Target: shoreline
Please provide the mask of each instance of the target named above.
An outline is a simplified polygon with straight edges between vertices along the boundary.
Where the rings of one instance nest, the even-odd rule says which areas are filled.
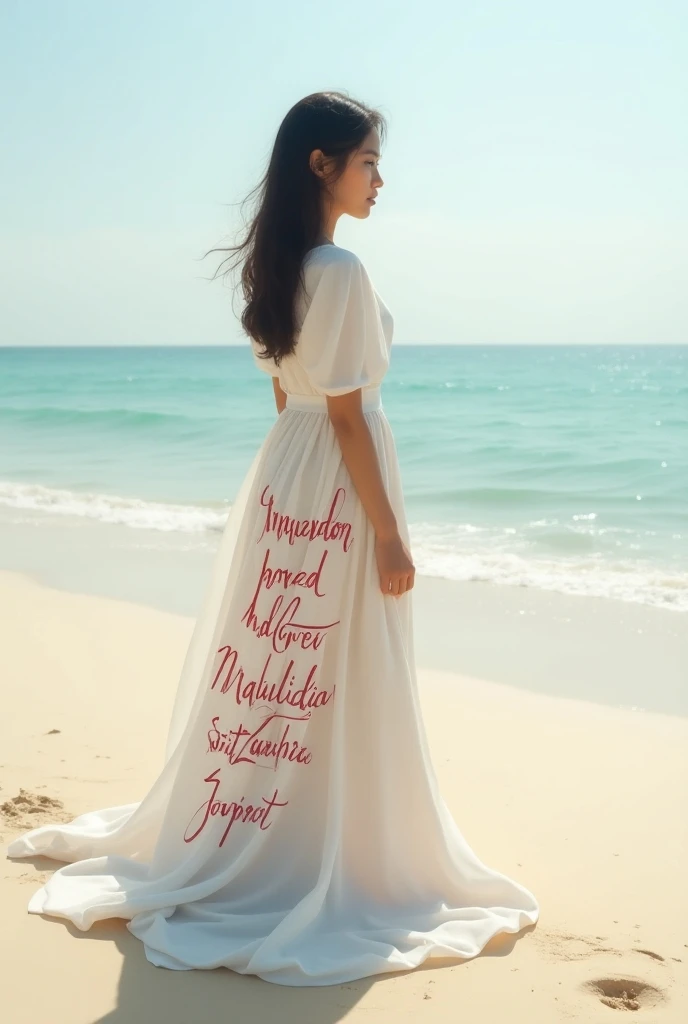
[[[413,605],[415,656],[419,667],[495,680],[538,693],[581,698],[616,707],[688,716],[688,614],[629,601],[479,581],[464,582],[420,574],[416,576]],[[0,515],[0,572],[13,572],[55,589],[121,600],[182,616],[195,617],[213,564],[216,549],[184,551],[176,537],[160,533],[152,537],[150,547],[131,547],[131,529],[80,520],[60,523],[60,528],[3,525]]]

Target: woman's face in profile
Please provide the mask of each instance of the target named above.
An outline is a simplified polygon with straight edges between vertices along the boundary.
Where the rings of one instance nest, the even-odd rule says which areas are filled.
[[[338,216],[343,213],[361,219],[368,217],[374,205],[373,201],[379,189],[384,183],[380,175],[378,166],[380,158],[380,142],[377,129],[372,129],[357,150],[351,154],[345,170],[339,179],[328,187],[332,194],[331,210]],[[321,151],[315,151],[312,155],[322,157]],[[327,169],[327,160],[323,164]]]
[[[380,142],[377,129],[372,129],[366,137],[359,149],[352,154],[344,174],[334,186],[335,202],[342,211],[354,217],[361,219],[369,216],[374,204],[371,200],[375,198],[379,189],[384,183],[379,172]]]

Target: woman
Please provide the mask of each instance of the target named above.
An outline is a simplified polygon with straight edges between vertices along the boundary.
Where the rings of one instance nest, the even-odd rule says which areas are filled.
[[[411,593],[414,577],[396,448],[381,402],[380,386],[389,364],[393,319],[357,256],[333,242],[340,215],[367,218],[382,182],[378,168],[383,116],[340,93],[315,93],[293,106],[279,129],[255,218],[242,245],[245,306],[242,319],[257,366],[272,377],[279,415],[258,451],[231,509],[178,684],[163,770],[142,802],[83,814],[70,823],[39,827],[11,843],[9,856],[45,855],[67,862],[30,900],[29,911],[69,919],[83,931],[102,918],[124,917],[152,964],[178,970],[223,967],[288,986],[325,985],[410,968],[433,956],[475,957],[497,932],[515,932],[538,919],[538,904],[528,889],[481,863],[462,837],[438,790],[419,707],[412,637]]]

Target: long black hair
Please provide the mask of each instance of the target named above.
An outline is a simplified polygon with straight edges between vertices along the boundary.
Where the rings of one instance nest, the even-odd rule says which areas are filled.
[[[257,209],[239,245],[209,250],[231,253],[220,265],[230,262],[224,277],[241,264],[241,282],[245,304],[241,317],[243,330],[263,347],[262,357],[274,359],[278,366],[282,358],[293,351],[295,338],[295,300],[298,287],[303,284],[303,260],[308,251],[317,245],[322,233],[322,193],[342,175],[352,154],[374,127],[383,140],[387,129],[385,118],[380,112],[336,90],[311,93],[299,101],[288,111],[278,130],[266,172],[244,202],[257,195]],[[332,162],[332,171],[326,181],[310,168],[309,157],[313,149],[320,149]]]

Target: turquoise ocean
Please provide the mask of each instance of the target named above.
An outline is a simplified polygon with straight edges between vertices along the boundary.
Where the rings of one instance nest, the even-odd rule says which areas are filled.
[[[688,346],[396,346],[383,387],[383,404],[397,443],[416,568],[421,574],[608,597],[688,612]],[[255,367],[248,347],[0,347],[0,504],[3,528],[30,522],[37,530],[63,520],[119,524],[134,546],[150,547],[158,534],[185,551],[213,549],[244,474],[277,415],[269,377]]]

